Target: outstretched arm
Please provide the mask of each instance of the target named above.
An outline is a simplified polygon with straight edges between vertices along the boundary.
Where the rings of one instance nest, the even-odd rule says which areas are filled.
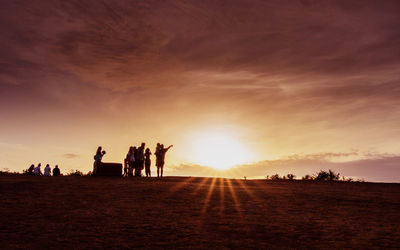
[[[165,151],[168,151],[172,146],[173,148],[173,145],[169,145],[171,146],[167,147]]]

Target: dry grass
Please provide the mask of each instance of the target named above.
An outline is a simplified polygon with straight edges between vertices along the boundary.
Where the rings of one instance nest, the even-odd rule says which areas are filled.
[[[68,177],[1,176],[0,181],[0,242],[3,249],[14,248],[122,248],[130,247],[145,248],[309,248],[379,248],[400,247],[400,184],[348,183],[278,182],[266,182],[262,180],[249,181],[205,178],[185,178],[171,177],[160,180],[156,179]]]

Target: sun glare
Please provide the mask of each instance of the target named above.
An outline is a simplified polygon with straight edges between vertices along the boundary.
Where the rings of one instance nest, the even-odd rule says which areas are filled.
[[[192,149],[191,157],[194,163],[205,166],[211,167],[218,170],[224,170],[228,169],[237,165],[246,163],[250,161],[250,155],[246,147],[232,136],[227,133],[221,132],[206,132],[202,133],[196,134],[191,142],[191,151]]]

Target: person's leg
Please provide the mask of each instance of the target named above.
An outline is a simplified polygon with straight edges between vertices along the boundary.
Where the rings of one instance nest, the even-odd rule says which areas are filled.
[[[163,177],[163,170],[165,162],[163,161],[160,162],[161,168],[161,177]]]
[[[137,165],[138,171],[138,176],[140,177],[141,176],[142,166],[142,162],[140,161],[138,161],[138,167]]]
[[[157,165],[157,178],[159,178],[159,167]]]

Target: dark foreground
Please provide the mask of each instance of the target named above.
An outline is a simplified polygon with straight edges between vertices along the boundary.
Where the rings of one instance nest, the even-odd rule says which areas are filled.
[[[152,179],[95,178],[85,177],[47,177],[8,176],[0,178],[0,241],[2,249],[15,248],[157,248],[289,248],[383,248],[400,247],[400,184],[344,183],[281,182],[250,181],[204,178],[166,178],[162,180]]]

